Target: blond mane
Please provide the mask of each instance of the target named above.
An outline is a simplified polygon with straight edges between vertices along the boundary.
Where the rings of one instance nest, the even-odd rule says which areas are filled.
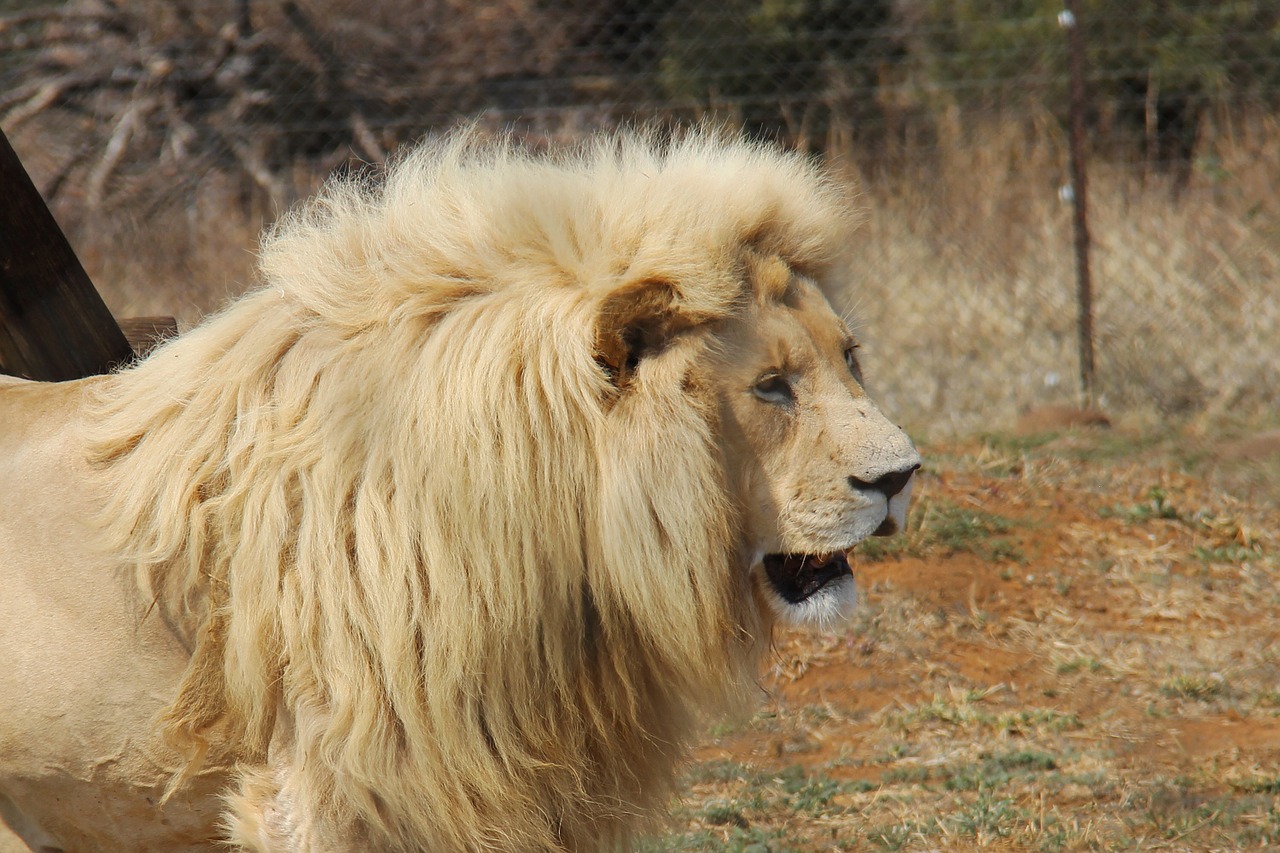
[[[778,255],[796,268],[820,273],[833,255],[847,202],[806,160],[701,131],[670,143],[643,134],[610,136],[565,154],[541,156],[465,133],[417,148],[376,182],[340,181],[275,227],[262,248],[263,287],[99,387],[89,428],[98,472],[116,497],[102,516],[110,548],[136,566],[137,581],[192,649],[192,659],[164,722],[172,739],[190,751],[192,772],[207,758],[254,768],[287,728],[307,798],[367,825],[373,847],[416,849],[583,849],[629,838],[668,795],[673,765],[703,712],[734,703],[749,684],[767,630],[741,567],[739,518],[726,490],[715,409],[674,385],[622,398],[598,358],[602,330],[619,295],[650,282],[664,282],[682,316],[713,324],[751,299],[741,268],[743,247]]]

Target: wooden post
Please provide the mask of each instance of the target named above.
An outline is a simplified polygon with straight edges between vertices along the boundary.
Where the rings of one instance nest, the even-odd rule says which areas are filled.
[[[5,136],[0,131],[0,371],[32,379],[59,381],[104,373],[132,358],[132,351],[124,335],[106,307]]]

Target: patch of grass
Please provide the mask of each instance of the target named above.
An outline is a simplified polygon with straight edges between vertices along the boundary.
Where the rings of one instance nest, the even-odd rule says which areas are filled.
[[[1001,433],[983,433],[978,436],[983,444],[990,450],[1003,453],[1015,453],[1019,454],[1040,448],[1056,439],[1060,432],[1055,430],[1022,435]]]
[[[834,719],[830,706],[815,704],[808,704],[799,709],[798,715],[800,723],[807,728],[817,728]]]
[[[1211,797],[1195,790],[1185,783],[1175,781],[1151,788],[1144,816],[1156,832],[1170,840],[1184,841],[1212,825],[1230,821],[1230,817],[1238,813],[1240,802],[1232,802],[1233,798]]]
[[[732,735],[741,729],[740,723],[732,720],[718,721],[710,726],[708,733],[711,738],[718,739]]]
[[[989,793],[983,792],[972,802],[964,804],[957,812],[939,819],[940,824],[944,824],[953,832],[965,837],[1006,837],[1013,834],[1019,824],[1026,821],[1028,813],[1016,807],[1014,800],[1007,798],[993,798]]]
[[[887,825],[875,827],[867,831],[865,835],[866,840],[880,850],[889,851],[896,851],[903,850],[913,840],[929,834],[933,831],[933,827],[926,827],[910,821],[899,824]]]
[[[636,847],[637,853],[666,853],[671,850],[675,853],[683,853],[687,851],[705,851],[715,849],[720,842],[717,836],[708,830],[699,831],[666,836],[660,839],[649,839],[641,840]]]
[[[946,770],[943,785],[949,790],[990,790],[1004,786],[1016,778],[1055,770],[1058,766],[1057,758],[1047,753],[1033,750],[1020,750],[988,758],[980,762]]]
[[[640,853],[667,853],[671,851],[705,853],[712,850],[721,853],[786,853],[794,848],[786,845],[784,834],[780,831],[752,827],[747,829],[732,827],[725,837],[723,830],[713,831],[703,830],[640,842],[636,849]]]
[[[1197,546],[1193,553],[1196,558],[1206,563],[1227,564],[1237,564],[1261,557],[1263,555],[1260,548],[1247,546],[1236,543],[1231,543],[1214,547],[1206,546]]]
[[[1082,722],[1075,713],[1063,712],[1051,709],[1034,708],[1001,715],[996,718],[994,727],[1010,733],[1019,733],[1042,727],[1053,732],[1077,730],[1082,727]]]
[[[1264,794],[1280,794],[1280,776],[1255,776],[1229,782],[1232,788],[1243,793]]]
[[[1128,433],[1116,430],[1091,432],[1088,441],[1055,449],[1057,453],[1064,457],[1083,461],[1106,462],[1131,459],[1157,448],[1167,441],[1168,435],[1160,431],[1136,433]]]
[[[740,810],[730,805],[715,803],[711,803],[694,813],[707,823],[716,826],[731,825],[745,829],[750,826],[749,821],[745,818]]]
[[[885,784],[924,784],[930,779],[930,768],[920,765],[909,766],[889,769],[882,774],[882,779]]]
[[[685,781],[690,784],[724,783],[748,778],[754,774],[753,770],[740,763],[726,760],[712,760],[692,766],[686,775]]]
[[[1148,490],[1145,500],[1131,506],[1115,505],[1099,509],[1099,515],[1104,518],[1117,517],[1134,524],[1143,523],[1154,519],[1185,520],[1178,509],[1170,503],[1164,488],[1153,487]]]
[[[1057,665],[1056,670],[1059,674],[1070,674],[1080,672],[1087,672],[1094,673],[1098,672],[1104,668],[1104,664],[1095,658],[1088,656],[1081,656],[1062,662]]]
[[[1221,675],[1215,673],[1204,676],[1198,675],[1176,675],[1160,686],[1160,692],[1164,695],[1171,698],[1207,701],[1225,695],[1227,691],[1227,686],[1225,680]]]
[[[931,506],[932,512],[926,515],[925,521],[931,542],[949,553],[968,551],[976,553],[980,544],[998,535],[1008,533],[1014,525],[1011,521],[1000,516],[974,509],[964,508],[952,503],[938,502]]]
[[[886,720],[887,724],[904,731],[923,724],[940,723],[960,727],[983,727],[1015,733],[1043,727],[1051,731],[1077,730],[1082,725],[1077,715],[1046,708],[1030,708],[1007,713],[997,714],[976,705],[971,696],[958,702],[936,697],[929,702],[890,715]]]
[[[1251,847],[1259,849],[1271,849],[1280,842],[1280,802],[1273,801],[1264,808],[1259,808],[1254,818],[1238,830],[1233,839],[1240,848]]]
[[[893,537],[871,537],[858,544],[857,551],[860,558],[869,562],[879,562],[913,553],[905,536],[895,536]]]
[[[911,514],[906,536],[869,539],[860,544],[858,552],[862,559],[873,562],[901,556],[923,557],[930,555],[950,556],[959,553],[971,553],[990,562],[1025,562],[1025,556],[1018,544],[1007,536],[1020,523],[999,515],[945,501],[920,500]]]
[[[730,761],[711,761],[690,769],[685,783],[715,788],[715,793],[699,803],[687,803],[677,811],[685,822],[695,826],[690,831],[641,844],[638,849],[647,853],[662,851],[722,851],[740,853],[763,851],[779,853],[792,849],[785,827],[804,825],[816,818],[827,818],[844,813],[845,809],[834,801],[838,794],[878,787],[873,782],[847,783],[809,772],[798,764],[776,772],[761,771]]]
[[[1254,701],[1258,706],[1272,708],[1280,708],[1280,691],[1274,690],[1264,690],[1254,695]]]
[[[713,761],[692,768],[686,777],[686,783],[696,785],[712,785],[718,788],[716,796],[693,808],[690,814],[702,822],[715,826],[744,830],[755,827],[759,816],[767,817],[773,822],[791,820],[804,820],[843,813],[844,808],[833,801],[839,794],[872,789],[877,785],[866,781],[848,783],[811,773],[800,765],[793,765],[775,773],[756,770],[733,762]],[[752,840],[743,835],[739,841]]]
[[[942,697],[936,696],[928,702],[890,714],[887,721],[892,727],[903,731],[913,728],[918,725],[936,722],[959,726],[966,726],[993,718],[989,712],[975,707],[971,701],[950,701]]]
[[[888,748],[882,755],[875,759],[875,763],[882,764],[895,762],[904,757],[911,755],[913,751],[909,745],[903,742],[896,742],[891,744]]]

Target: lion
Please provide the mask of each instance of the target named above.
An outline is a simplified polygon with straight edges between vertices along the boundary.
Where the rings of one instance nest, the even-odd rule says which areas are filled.
[[[340,179],[270,230],[262,242],[260,287],[126,370],[58,385],[0,379],[0,661],[0,817],[31,849],[323,851],[587,851],[620,849],[659,826],[682,758],[708,717],[744,706],[777,622],[837,624],[857,601],[847,552],[862,540],[901,527],[919,454],[866,395],[854,335],[827,303],[853,204],[839,185],[803,156],[706,130],[675,138],[623,132],[543,154],[468,132],[422,144],[377,178]]]

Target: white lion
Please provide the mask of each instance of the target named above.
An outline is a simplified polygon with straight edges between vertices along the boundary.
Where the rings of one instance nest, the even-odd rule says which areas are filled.
[[[264,286],[122,373],[58,385],[0,379],[0,817],[34,850],[219,850],[223,839],[253,851],[577,851],[615,849],[652,827],[670,793],[674,767],[705,717],[748,696],[775,620],[831,622],[846,613],[856,597],[845,551],[902,523],[917,451],[864,394],[852,336],[820,293],[847,223],[848,200],[808,161],[766,147],[697,132],[676,143],[624,134],[544,157],[464,134],[414,150],[377,183],[339,182],[272,231],[263,248]]]

